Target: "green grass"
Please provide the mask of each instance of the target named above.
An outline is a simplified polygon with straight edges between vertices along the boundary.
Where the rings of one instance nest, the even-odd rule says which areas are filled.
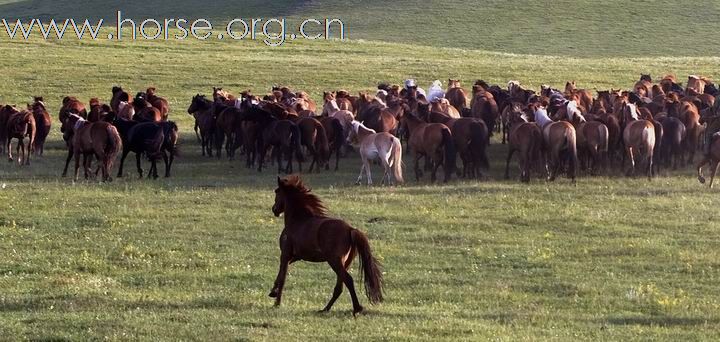
[[[528,54],[589,57],[600,56],[640,57],[645,56],[711,56],[720,54],[720,45],[713,41],[716,19],[720,14],[720,6],[716,1],[704,0],[693,1],[651,0],[629,2],[618,0],[601,1],[573,0],[540,1],[520,0],[515,1],[495,0],[472,2],[454,0],[400,1],[381,1],[375,0],[350,3],[334,0],[300,1],[224,1],[202,2],[188,0],[147,2],[135,0],[119,2],[26,0],[0,5],[0,12],[7,18],[88,18],[114,20],[118,9],[123,11],[128,18],[154,18],[199,17],[224,21],[230,18],[287,17],[294,25],[306,18],[339,18],[345,22],[350,38],[434,46]],[[402,57],[407,51],[397,50],[394,57]]]
[[[374,250],[385,266],[386,302],[354,320],[346,292],[329,315],[315,314],[328,300],[335,280],[327,265],[298,263],[291,268],[282,308],[274,308],[267,295],[276,274],[279,255],[277,240],[283,224],[270,213],[276,174],[247,171],[240,162],[202,158],[191,131],[192,123],[185,111],[191,96],[220,85],[235,92],[248,88],[262,94],[273,84],[285,84],[308,91],[316,98],[326,89],[371,90],[377,82],[415,77],[424,85],[437,78],[460,77],[467,84],[480,77],[496,84],[515,78],[532,87],[576,79],[583,88],[629,87],[641,72],[715,75],[719,60],[713,57],[591,58],[522,55],[378,42],[295,42],[273,49],[256,42],[166,42],[50,41],[12,42],[0,39],[0,102],[21,104],[43,94],[55,117],[63,95],[108,98],[113,84],[135,91],[154,84],[171,102],[171,116],[182,130],[181,151],[174,177],[155,181],[137,180],[131,162],[126,164],[127,177],[106,185],[59,178],[65,154],[55,121],[48,155],[23,168],[3,162],[0,166],[0,335],[3,339],[74,340],[100,339],[205,340],[253,339],[286,340],[388,339],[419,340],[497,339],[506,340],[714,340],[720,327],[718,211],[718,193],[699,185],[689,169],[662,175],[651,182],[618,176],[580,178],[577,187],[562,178],[552,185],[536,179],[529,185],[500,180],[505,147],[495,142],[491,149],[492,168],[487,181],[454,181],[447,185],[409,184],[395,188],[353,186],[360,164],[355,156],[344,160],[340,172],[305,175],[306,181],[327,203],[332,213],[368,233]],[[411,180],[410,161],[406,157],[406,177]]]

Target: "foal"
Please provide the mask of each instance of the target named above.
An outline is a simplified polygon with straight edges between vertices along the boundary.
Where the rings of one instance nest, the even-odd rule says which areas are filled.
[[[385,132],[377,133],[373,130],[366,127],[361,123],[357,121],[352,121],[352,128],[348,141],[359,143],[359,150],[363,163],[356,184],[360,184],[362,180],[363,171],[365,171],[368,185],[372,185],[372,180],[370,168],[370,162],[374,160],[379,159],[384,168],[384,175],[382,179],[382,185],[387,180],[388,184],[399,183],[403,183],[402,168],[402,147],[399,139],[389,133]]]

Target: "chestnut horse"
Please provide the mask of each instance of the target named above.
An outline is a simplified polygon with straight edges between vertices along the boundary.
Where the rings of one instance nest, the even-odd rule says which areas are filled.
[[[123,147],[121,138],[115,126],[107,122],[90,122],[72,113],[65,122],[66,128],[71,127],[73,132],[72,145],[73,153],[75,157],[75,165],[74,180],[77,181],[79,176],[80,158],[84,157],[83,165],[86,180],[91,174],[91,166],[93,155],[101,163],[100,168],[102,172],[102,182],[111,181],[110,171],[117,156]]]
[[[495,128],[497,118],[499,117],[499,108],[493,95],[488,91],[483,90],[479,84],[473,87],[474,94],[471,108],[471,116],[483,120],[488,128],[489,133],[489,137],[492,136]]]
[[[46,139],[50,132],[52,122],[51,121],[51,117],[47,110],[42,97],[35,97],[33,104],[29,106],[28,110],[32,110],[36,125],[36,132],[35,143],[33,149],[35,154],[42,156],[44,152],[44,146]]]
[[[146,98],[147,102],[151,104],[155,108],[159,110],[161,114],[162,121],[167,121],[168,117],[169,110],[170,110],[168,101],[164,98],[160,97],[156,95],[156,88],[152,87],[148,87],[146,91]]]
[[[12,139],[17,139],[18,143],[16,152],[18,165],[29,165],[33,148],[35,142],[36,130],[36,123],[32,112],[27,110],[19,111],[12,107],[6,106],[7,117],[4,127],[0,127],[5,131],[5,139],[4,143],[7,150],[8,159],[11,163],[13,161],[12,150]],[[25,143],[25,137],[29,137],[29,141],[27,145]]]
[[[379,160],[384,168],[384,173],[381,184],[387,184],[392,185],[396,183],[400,184],[404,182],[402,172],[402,146],[398,138],[386,132],[382,132],[378,133],[357,121],[352,121],[352,129],[348,138],[349,142],[357,145],[361,156],[362,162],[360,173],[355,184],[361,184],[362,180],[363,172],[365,172],[367,180],[367,185],[372,185],[372,178],[370,168],[371,161]]]
[[[414,168],[417,182],[421,178],[422,172],[419,166],[419,160],[424,157],[426,160],[430,160],[432,166],[431,175],[431,181],[435,182],[437,170],[441,164],[444,166],[444,182],[449,181],[452,173],[455,169],[455,163],[456,151],[454,142],[450,128],[443,124],[435,123],[427,123],[416,117],[412,114],[408,113],[402,117],[401,121],[406,130],[409,134],[409,146],[413,154]]]
[[[87,118],[87,111],[85,105],[81,102],[75,97],[69,96],[64,97],[62,102],[62,106],[59,112],[59,122],[62,124],[68,116],[72,113],[79,115],[84,118]]]
[[[281,251],[279,272],[269,296],[275,298],[275,305],[280,306],[285,282],[289,265],[295,261],[302,260],[313,262],[327,262],[337,276],[336,284],[331,298],[322,311],[329,311],[342,292],[344,283],[350,293],[353,306],[353,316],[363,311],[356,294],[353,278],[347,271],[355,257],[359,254],[361,272],[367,297],[371,304],[381,303],[383,299],[382,289],[383,285],[381,264],[373,256],[367,236],[344,221],[328,217],[326,208],[320,199],[307,188],[298,176],[290,176],[283,179],[278,178],[278,186],[275,192],[275,202],[271,209],[276,218],[284,213],[284,228],[279,238]]]
[[[136,121],[143,122],[159,122],[163,120],[163,116],[161,111],[155,107],[150,104],[147,99],[147,93],[139,92],[133,100],[132,104],[135,111],[132,119]]]
[[[521,182],[529,183],[531,178],[531,171],[533,167],[539,159],[543,144],[543,135],[540,127],[536,124],[529,121],[526,113],[522,111],[510,111],[507,118],[510,128],[508,138],[508,155],[506,160],[505,179],[509,179],[509,167],[512,157],[515,152],[519,153],[518,165],[521,173],[520,178]]]
[[[449,101],[452,106],[456,108],[459,113],[463,113],[468,107],[468,98],[466,90],[460,86],[460,80],[448,79],[448,88],[446,92],[445,97]]]
[[[203,95],[198,94],[193,97],[187,112],[195,118],[195,127],[194,129],[201,144],[202,156],[209,155],[211,158],[213,154],[212,149],[216,126],[215,107],[212,101],[209,100]]]

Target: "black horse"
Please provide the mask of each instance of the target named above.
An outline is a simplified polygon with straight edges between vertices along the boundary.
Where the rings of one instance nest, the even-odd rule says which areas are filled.
[[[121,136],[123,143],[123,151],[117,177],[119,178],[123,176],[123,167],[125,159],[130,152],[134,152],[136,156],[137,169],[140,178],[144,177],[140,159],[143,154],[151,161],[151,167],[148,173],[148,177],[158,178],[157,171],[157,161],[163,157],[163,146],[165,142],[165,134],[161,125],[153,122],[146,122],[128,121],[116,118],[113,122]],[[166,175],[169,175],[169,168],[166,166]]]

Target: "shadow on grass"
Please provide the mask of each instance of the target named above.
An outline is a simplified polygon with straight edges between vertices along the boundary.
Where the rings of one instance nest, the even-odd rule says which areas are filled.
[[[720,320],[716,318],[711,318],[711,319],[699,317],[675,317],[662,315],[660,316],[619,316],[611,317],[603,321],[604,322],[614,325],[630,325],[653,326],[667,327],[682,326],[714,325],[720,323]]]

